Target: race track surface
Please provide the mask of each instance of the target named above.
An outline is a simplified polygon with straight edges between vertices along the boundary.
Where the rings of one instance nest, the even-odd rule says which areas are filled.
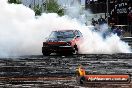
[[[132,84],[92,84],[80,85],[76,83],[76,70],[77,68],[80,64],[83,65],[86,70],[87,74],[131,74],[132,76],[132,54],[111,54],[113,55],[105,54],[90,54],[86,55],[82,55],[62,56],[55,56],[57,55],[48,56],[36,55],[16,57],[4,58],[0,58],[0,88],[2,87],[9,88],[54,88],[81,88],[79,87],[86,88],[84,87],[91,88],[132,88]]]

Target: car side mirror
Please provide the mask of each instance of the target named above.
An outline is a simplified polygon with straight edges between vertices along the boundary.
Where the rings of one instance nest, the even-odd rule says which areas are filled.
[[[76,38],[79,38],[81,36],[77,35]]]

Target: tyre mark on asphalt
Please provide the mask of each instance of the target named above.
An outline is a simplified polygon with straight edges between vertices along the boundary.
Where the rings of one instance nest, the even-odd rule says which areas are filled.
[[[0,85],[6,87],[12,86],[13,87],[25,87],[23,86],[32,87],[39,87],[48,86],[46,87],[57,86],[61,87],[65,86],[73,88],[74,87],[78,88],[81,86],[75,83],[75,72],[78,65],[82,64],[85,68],[87,72],[87,73],[92,74],[107,74],[105,73],[113,74],[117,73],[132,74],[132,54],[115,54],[111,55],[103,54],[98,55],[94,54],[90,54],[88,55],[83,55],[63,56],[48,56],[44,57],[40,55],[38,56],[25,56],[17,58],[1,58],[0,61],[0,74],[1,80]],[[118,88],[122,87],[123,88],[128,88],[132,86],[130,85],[121,85],[119,86],[115,85],[111,85],[113,86]],[[25,81],[24,85],[23,82],[23,80],[28,80],[30,81]],[[107,85],[107,87],[107,88],[111,88],[110,85]],[[106,85],[100,85],[101,87],[99,88],[101,88]],[[6,79],[4,83],[2,80],[2,77],[4,81],[4,79]],[[17,82],[21,83],[17,85],[16,84]],[[94,85],[95,87],[96,88],[98,86]],[[93,87],[92,85],[89,87]],[[82,84],[81,87],[83,87]],[[8,77],[6,78],[3,77]],[[25,75],[25,79],[24,77]],[[59,78],[60,76],[60,80]],[[71,77],[71,81],[70,79]],[[54,78],[54,82],[53,80]]]

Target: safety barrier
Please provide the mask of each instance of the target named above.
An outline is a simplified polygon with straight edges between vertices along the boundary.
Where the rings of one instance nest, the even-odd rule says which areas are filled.
[[[124,37],[120,39],[124,41],[127,42],[132,48],[132,37]]]

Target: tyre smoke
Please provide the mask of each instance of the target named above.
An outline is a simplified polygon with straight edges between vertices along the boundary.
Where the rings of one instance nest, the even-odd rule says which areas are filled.
[[[0,12],[1,10],[0,19],[0,57],[16,56],[29,55],[38,55],[42,54],[41,52],[42,44],[45,39],[50,33],[53,30],[71,29],[75,30],[74,29],[80,30],[83,33],[84,37],[84,42],[80,43],[79,45],[80,49],[80,53],[86,54],[93,53],[106,53],[110,54],[115,53],[129,53],[130,51],[130,47],[125,43],[119,40],[121,39],[115,35],[113,35],[105,40],[97,33],[91,31],[88,26],[86,26],[81,23],[76,19],[73,19],[67,15],[60,17],[55,13],[44,13],[39,17],[35,18],[35,13],[30,9],[29,8],[24,6],[25,5],[8,4],[6,0],[0,0]]]

